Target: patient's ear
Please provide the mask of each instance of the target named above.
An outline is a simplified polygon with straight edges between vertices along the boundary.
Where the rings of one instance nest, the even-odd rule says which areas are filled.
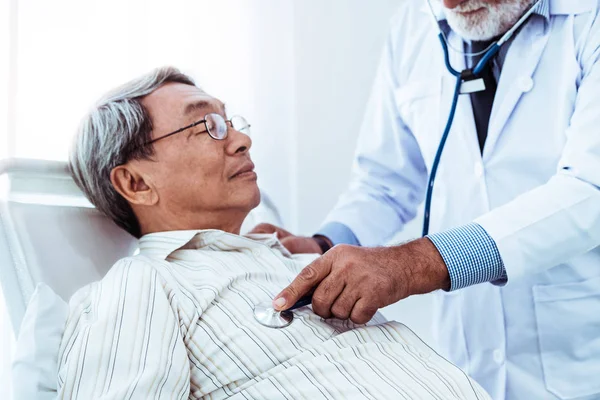
[[[149,206],[154,205],[158,202],[158,194],[148,177],[140,171],[133,165],[129,163],[127,164],[118,166],[113,169],[110,174],[110,179],[113,186],[117,192],[132,204],[143,205]]]

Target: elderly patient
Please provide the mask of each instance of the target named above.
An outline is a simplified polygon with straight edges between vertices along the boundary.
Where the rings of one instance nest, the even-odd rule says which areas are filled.
[[[252,142],[248,135],[249,124],[241,117],[227,117],[223,103],[194,85],[192,80],[173,68],[161,68],[106,95],[85,118],[77,134],[70,160],[73,176],[92,204],[139,240],[140,254],[118,261],[102,280],[81,288],[70,300],[70,312],[59,355],[59,399],[195,399],[199,398],[270,399],[488,399],[487,394],[456,367],[441,358],[406,327],[378,316],[364,326],[334,319],[324,321],[305,306],[297,311],[295,321],[285,329],[271,329],[258,324],[253,317],[254,304],[271,301],[316,255],[291,255],[273,235],[240,235],[240,228],[246,216],[260,201],[257,177],[249,152]]]

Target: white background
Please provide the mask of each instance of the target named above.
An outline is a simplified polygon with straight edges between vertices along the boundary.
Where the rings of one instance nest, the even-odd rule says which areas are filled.
[[[391,17],[401,0],[103,0],[0,0],[0,157],[10,156],[65,160],[70,139],[82,115],[105,90],[158,66],[171,64],[192,75],[200,86],[227,103],[231,112],[244,114],[253,126],[253,157],[256,161],[260,186],[269,193],[281,211],[287,228],[299,234],[310,234],[315,231],[348,183],[353,153],[365,105]],[[406,323],[426,340],[430,340],[428,310],[429,298],[407,300],[384,311],[388,317]],[[1,353],[5,357],[0,372],[6,371],[11,340],[4,311],[0,309]],[[409,238],[417,235],[417,224],[412,224],[399,238]],[[0,389],[8,384],[0,380]]]

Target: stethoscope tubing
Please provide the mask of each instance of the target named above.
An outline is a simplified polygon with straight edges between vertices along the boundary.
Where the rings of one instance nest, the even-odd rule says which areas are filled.
[[[440,161],[445,145],[447,139],[452,126],[458,103],[458,98],[460,94],[460,88],[462,84],[462,77],[459,75],[456,79],[455,93],[454,91],[452,105],[450,111],[449,118],[436,153],[430,174],[429,175],[425,201],[425,206],[423,227],[422,236],[424,237],[428,235],[429,230],[430,216],[432,197],[436,176]]]
[[[312,302],[312,293],[303,297],[299,300],[291,307],[285,311],[292,311],[297,309],[311,304]]]
[[[431,212],[431,207],[434,185],[442,154],[454,121],[462,84],[466,72],[470,72],[471,76],[479,77],[485,67],[499,52],[503,44],[507,42],[512,36],[527,20],[541,0],[537,0],[524,14],[514,26],[500,39],[488,49],[472,71],[466,71],[460,72],[453,68],[450,61],[449,48],[448,44],[444,35],[441,31],[438,36],[441,43],[444,54],[444,59],[445,65],[449,73],[456,77],[456,81],[455,90],[446,126],[437,149],[428,179],[425,198],[425,203],[422,233],[422,237],[427,236],[429,232]],[[428,3],[433,15],[433,9],[428,1]]]
[[[434,186],[436,177],[442,154],[454,120],[463,79],[463,74],[454,69],[450,62],[448,46],[444,36],[441,32],[438,36],[444,52],[444,58],[446,67],[450,73],[456,77],[455,89],[447,123],[437,149],[433,164],[429,175],[425,199],[425,207],[422,234],[423,237],[427,236],[429,232],[431,205]],[[495,43],[485,54],[473,70],[473,75],[478,76],[498,52],[501,48]]]

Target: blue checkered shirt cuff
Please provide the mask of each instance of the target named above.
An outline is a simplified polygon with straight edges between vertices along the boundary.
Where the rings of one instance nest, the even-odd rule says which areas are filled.
[[[481,283],[490,282],[497,284],[503,284],[507,280],[505,268],[495,242],[481,226],[475,223],[463,226],[427,236],[437,248],[443,259],[448,269],[451,283],[450,291],[456,290]]]

